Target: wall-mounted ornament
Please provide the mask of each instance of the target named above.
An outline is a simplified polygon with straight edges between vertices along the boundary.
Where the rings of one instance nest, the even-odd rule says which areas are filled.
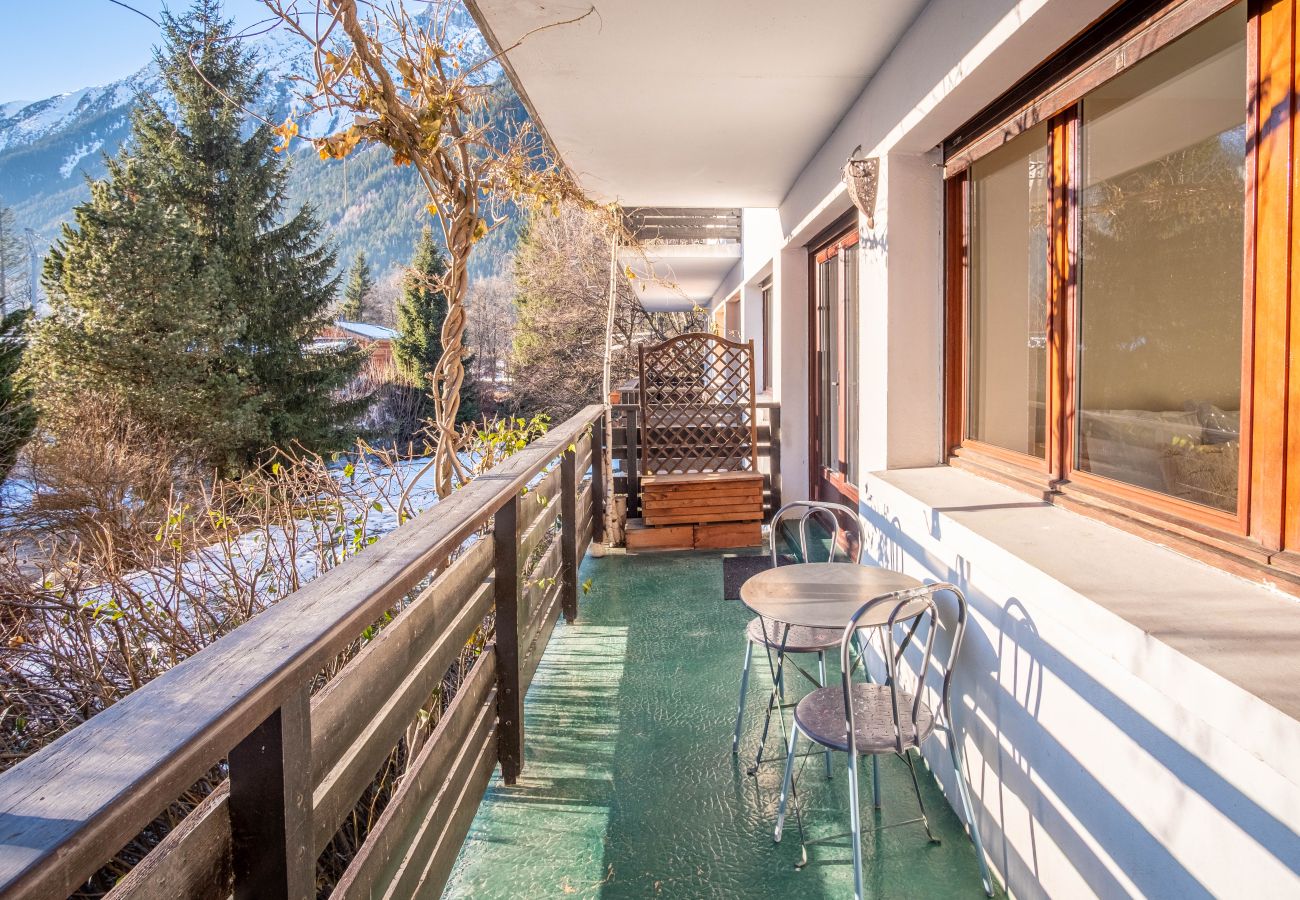
[[[865,217],[868,228],[875,228],[875,211],[878,189],[879,157],[869,158],[850,158],[845,164],[842,177],[847,188],[850,200],[860,213]]]

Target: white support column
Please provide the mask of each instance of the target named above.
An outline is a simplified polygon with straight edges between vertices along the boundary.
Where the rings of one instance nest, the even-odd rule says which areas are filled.
[[[763,346],[763,336],[761,290],[755,285],[746,285],[741,290],[741,340],[754,340],[755,380],[758,390],[762,391],[765,374],[762,370]]]
[[[774,398],[781,403],[781,472],[783,501],[809,497],[809,336],[808,253],[804,247],[785,248],[775,255],[773,262],[774,307],[772,328],[774,373],[773,386]]]
[[[874,230],[863,228],[860,253],[860,447],[862,472],[930,465],[940,462],[942,445],[943,275],[942,177],[935,153],[916,155],[892,154],[881,160],[880,186]]]

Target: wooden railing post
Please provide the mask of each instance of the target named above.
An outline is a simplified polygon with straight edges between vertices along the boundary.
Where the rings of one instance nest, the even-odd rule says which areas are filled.
[[[640,496],[638,467],[639,463],[638,414],[637,407],[629,406],[626,410],[626,421],[625,430],[627,485],[627,514],[629,518],[639,517],[640,513]]]
[[[593,540],[606,544],[608,540],[605,529],[605,477],[606,473],[605,438],[606,416],[612,415],[612,410],[608,410],[596,420],[592,433],[591,449]],[[612,469],[612,459],[609,464]]]
[[[503,779],[508,786],[515,783],[523,763],[523,698],[521,686],[521,630],[523,625],[521,610],[522,584],[519,550],[520,495],[515,494],[494,515],[495,652],[497,659],[498,755]]]
[[[297,692],[229,753],[229,808],[235,900],[271,897],[310,900],[316,896],[316,859],[313,853],[311,765],[310,754],[310,703],[306,687]]]
[[[579,526],[577,519],[577,489],[576,450],[571,447],[565,449],[561,458],[561,531],[560,535],[561,547],[560,600],[566,622],[571,623],[576,620],[578,599],[578,572],[577,545]]]

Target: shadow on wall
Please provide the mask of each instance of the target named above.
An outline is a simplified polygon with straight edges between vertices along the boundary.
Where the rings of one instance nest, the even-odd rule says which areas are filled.
[[[980,756],[978,767],[965,757],[982,833],[1014,896],[1044,897],[1061,886],[1041,883],[1040,848],[1052,846],[1098,896],[1211,897],[1209,891],[1131,811],[1146,800],[1140,792],[1118,798],[1091,774],[1100,760],[1075,755],[1087,749],[1086,743],[1063,744],[1039,722],[1045,681],[1074,694],[1102,715],[1146,753],[1293,872],[1300,874],[1300,835],[1088,673],[1042,636],[1027,606],[1017,596],[993,597],[972,584],[972,564],[959,555],[951,565],[912,537],[885,504],[865,493],[859,509],[871,532],[865,554],[875,564],[898,570],[924,568],[933,579],[956,584],[966,595],[972,616],[958,664],[968,675],[955,679],[952,704],[959,734]],[[949,798],[954,797],[951,769],[940,765],[945,754],[929,753]],[[916,531],[938,541],[942,533],[937,514]],[[1177,822],[1179,810],[1161,809],[1154,813],[1165,821]]]

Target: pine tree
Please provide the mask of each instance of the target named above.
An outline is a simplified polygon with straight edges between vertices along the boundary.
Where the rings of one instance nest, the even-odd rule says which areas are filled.
[[[284,219],[286,166],[275,154],[273,133],[266,126],[249,130],[243,108],[255,103],[262,83],[251,58],[221,17],[218,0],[198,0],[183,18],[164,13],[165,46],[155,57],[175,110],[171,115],[153,98],[142,95],[132,116],[132,140],[109,165],[107,180],[93,184],[91,199],[75,209],[75,227],[67,227],[48,257],[44,281],[53,313],[39,328],[31,357],[42,387],[37,400],[55,418],[73,418],[87,395],[103,394],[121,403],[128,413],[197,448],[208,461],[227,469],[242,468],[271,446],[295,440],[315,446],[337,444],[369,398],[340,403],[335,396],[358,373],[362,360],[358,351],[311,352],[310,341],[328,322],[338,283],[333,252],[321,244],[311,209]]]
[[[366,303],[374,287],[371,271],[363,251],[359,251],[354,260],[344,291],[343,305],[340,310],[340,318],[354,322],[365,322],[367,314]]]
[[[0,483],[6,479],[16,460],[18,453],[31,437],[37,421],[36,412],[26,380],[20,373],[20,366],[27,346],[26,325],[32,313],[27,309],[17,309],[0,315]]]
[[[446,271],[446,264],[434,240],[431,227],[425,226],[403,281],[403,289],[398,301],[396,313],[398,335],[393,345],[393,357],[400,373],[414,383],[427,386],[428,378],[442,353],[441,333],[448,309],[447,298],[440,288],[440,280]],[[478,411],[476,386],[467,378],[461,387],[461,408],[456,419],[463,422],[477,418]]]

